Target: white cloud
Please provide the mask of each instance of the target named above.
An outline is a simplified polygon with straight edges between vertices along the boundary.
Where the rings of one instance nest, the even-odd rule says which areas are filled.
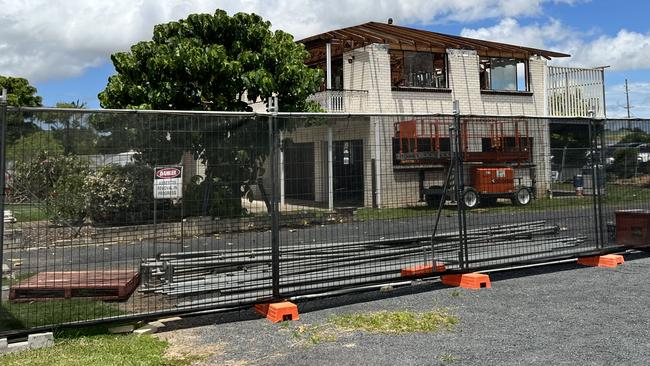
[[[539,24],[521,25],[516,19],[507,18],[502,20],[494,26],[475,29],[463,29],[461,33],[464,36],[552,50],[572,54],[571,58],[556,59],[552,62],[556,64],[591,67],[609,65],[612,71],[650,69],[650,33],[643,34],[622,29],[615,35],[602,35],[591,40],[592,33],[579,32],[564,25],[559,20],[551,19],[545,24]]]
[[[111,53],[126,49],[137,41],[150,39],[153,25],[186,17],[189,13],[202,12],[213,12],[215,8],[222,8],[231,13],[241,11],[258,13],[273,23],[274,28],[284,29],[299,38],[340,27],[352,25],[372,20],[382,22],[391,16],[398,24],[413,23],[427,24],[453,21],[464,22],[505,17],[535,16],[542,14],[542,4],[550,0],[404,0],[397,2],[390,0],[357,0],[353,2],[341,0],[305,0],[300,2],[287,0],[242,0],[238,2],[225,0],[114,0],[110,1],[88,0],[70,0],[54,2],[47,0],[0,0],[0,74],[28,77],[32,82],[69,77],[81,74],[86,68],[97,65],[106,60]],[[552,0],[573,5],[577,0]]]
[[[558,20],[552,19],[546,24],[542,25],[536,24],[525,26],[521,26],[518,21],[512,18],[505,18],[495,25],[491,27],[486,27],[475,29],[464,28],[461,32],[461,36],[507,43],[537,48],[547,48],[549,45],[568,40],[570,36],[573,32],[567,30]]]

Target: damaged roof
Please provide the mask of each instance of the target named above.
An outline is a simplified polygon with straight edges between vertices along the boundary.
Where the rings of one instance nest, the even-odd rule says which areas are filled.
[[[570,55],[563,53],[502,43],[444,34],[395,25],[375,22],[368,23],[330,31],[302,39],[297,42],[304,44],[311,56],[307,63],[314,63],[324,59],[324,47],[326,43],[332,43],[332,57],[340,56],[344,52],[375,43],[388,44],[390,49],[417,51],[444,52],[448,49],[458,49],[475,50],[480,56],[526,58],[536,55],[549,59],[553,57],[570,57]]]

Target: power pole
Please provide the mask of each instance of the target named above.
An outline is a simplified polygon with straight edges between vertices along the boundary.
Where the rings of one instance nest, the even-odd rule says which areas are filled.
[[[626,102],[626,106],[628,122],[628,129],[631,129],[631,123],[629,120],[631,117],[630,110],[629,93],[628,85],[628,81],[629,80],[625,79],[625,86]]]

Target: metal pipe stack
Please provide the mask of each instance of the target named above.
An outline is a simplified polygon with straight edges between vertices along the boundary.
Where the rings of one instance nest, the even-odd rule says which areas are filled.
[[[284,246],[280,246],[280,290],[283,295],[314,293],[339,288],[399,279],[401,269],[418,265],[432,264],[432,259],[450,269],[459,269],[458,254],[460,246],[457,232],[437,234],[432,247],[430,236],[405,237],[378,240]],[[165,295],[176,298],[178,307],[189,307],[203,305],[225,305],[268,298],[272,296],[271,247],[246,250],[232,249],[169,253],[160,253],[157,257],[144,260],[141,265],[142,286],[140,291]],[[581,236],[571,237],[558,235],[563,231],[556,225],[549,225],[544,220],[514,224],[490,226],[467,231],[468,257],[470,267],[537,259],[580,252],[585,250],[586,237]]]

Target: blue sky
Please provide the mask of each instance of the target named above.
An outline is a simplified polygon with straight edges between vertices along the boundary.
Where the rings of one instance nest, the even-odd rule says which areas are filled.
[[[81,100],[91,108],[100,107],[96,95],[105,87],[108,77],[115,72],[109,59],[111,53],[127,50],[130,45],[140,40],[150,39],[153,25],[185,17],[192,12],[210,12],[220,7],[231,13],[239,11],[256,12],[272,22],[274,28],[285,29],[299,38],[329,30],[370,21],[383,21],[392,16],[397,24],[431,30],[566,52],[573,55],[572,59],[551,61],[573,66],[611,66],[606,73],[608,116],[625,116],[624,80],[629,78],[632,115],[638,117],[650,117],[650,26],[645,19],[650,12],[650,3],[642,1],[624,1],[616,2],[597,0],[404,0],[399,2],[384,0],[329,1],[251,0],[242,1],[196,0],[139,1],[117,0],[110,2],[71,0],[66,1],[28,0],[17,2],[13,0],[0,0],[0,23],[6,31],[0,33],[0,75],[26,76],[38,89],[46,105],[53,105],[57,102]]]

